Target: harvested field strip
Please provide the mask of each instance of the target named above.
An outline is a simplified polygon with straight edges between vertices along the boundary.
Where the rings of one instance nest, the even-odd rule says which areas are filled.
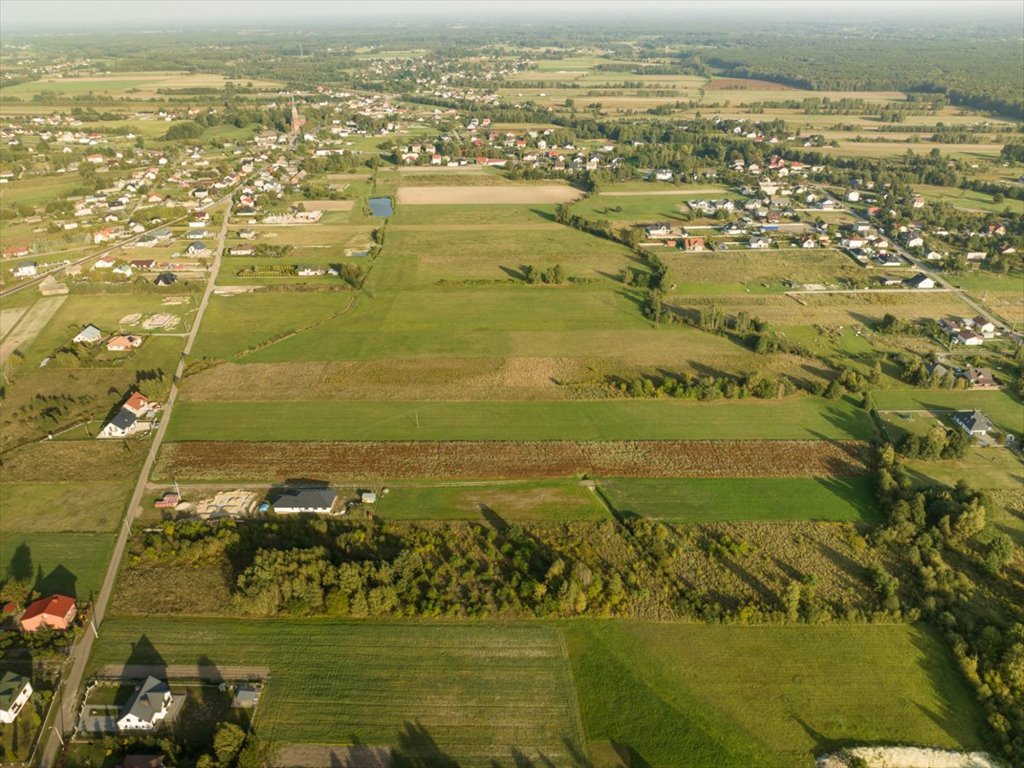
[[[215,665],[260,665],[271,669],[255,721],[256,730],[276,744],[346,744],[390,745],[400,748],[417,765],[435,764],[430,758],[443,753],[465,766],[517,765],[512,750],[519,750],[535,765],[576,766],[571,755],[583,748],[569,667],[556,627],[536,624],[469,624],[455,625],[303,620],[148,619],[111,618],[106,621],[92,661],[95,666],[131,663],[193,664],[204,655]],[[152,658],[142,658],[138,648],[150,648]]]
[[[695,440],[711,438],[725,440],[790,439],[871,439],[875,431],[867,412],[846,403],[805,396],[774,401],[738,400],[709,403],[671,399],[558,400],[554,401],[409,401],[389,400],[345,402],[299,401],[251,402],[183,402],[177,407],[169,428],[168,440],[278,441],[305,440],[495,440],[518,441],[549,440]]]
[[[495,186],[491,187],[475,186],[425,186],[400,188],[397,193],[398,204],[417,205],[489,204],[564,203],[578,199],[583,193],[579,190],[566,185],[547,184],[526,186]]]
[[[504,479],[566,477],[584,474],[624,477],[850,477],[867,472],[868,445],[857,441],[778,441],[733,441],[463,442],[189,442],[164,445],[153,473],[154,480],[279,482],[296,477],[338,480],[461,479]]]
[[[18,324],[8,333],[0,347],[0,365],[4,362],[10,354],[21,347],[24,352],[24,347],[31,343],[56,313],[67,297],[63,296],[41,298],[23,317]]]

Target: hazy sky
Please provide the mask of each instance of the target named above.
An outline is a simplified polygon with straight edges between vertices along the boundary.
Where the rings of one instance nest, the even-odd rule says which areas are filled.
[[[209,26],[263,27],[275,24],[315,28],[317,23],[435,21],[468,22],[491,20],[528,23],[547,18],[588,19],[673,17],[677,19],[718,17],[750,20],[759,17],[776,20],[799,17],[820,21],[832,20],[856,22],[892,19],[909,15],[926,21],[945,16],[991,22],[1003,20],[1012,27],[1024,25],[1024,0],[874,0],[623,0],[0,0],[0,30],[18,30],[132,28],[152,29]]]

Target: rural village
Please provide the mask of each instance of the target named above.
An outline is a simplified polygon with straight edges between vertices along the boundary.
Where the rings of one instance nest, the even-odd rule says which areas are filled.
[[[393,30],[393,40],[327,29],[316,35],[253,31],[252,39],[155,32],[148,40],[3,34],[0,54],[0,765],[81,768],[255,768],[259,766],[927,766],[994,768],[1024,764],[1024,82],[1019,38],[986,31],[987,59],[957,48],[978,81],[921,87],[916,73],[865,81],[852,62],[876,50],[868,37],[825,30],[835,61],[793,37],[817,71],[774,69],[770,34],[639,32],[599,28],[590,44],[553,32],[456,30]],[[892,72],[945,55],[925,37],[884,48]]]

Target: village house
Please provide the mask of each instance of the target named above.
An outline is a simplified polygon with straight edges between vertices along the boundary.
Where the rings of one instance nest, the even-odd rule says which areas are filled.
[[[152,730],[161,721],[167,717],[173,698],[169,687],[167,683],[152,676],[148,676],[133,694],[117,721],[117,727],[120,731],[143,730]]]
[[[987,435],[993,428],[991,421],[979,410],[958,412],[953,417],[953,421],[970,436],[975,437]]]
[[[135,348],[139,347],[142,343],[142,338],[138,336],[128,335],[117,335],[107,341],[107,351],[123,352],[130,351]]]
[[[682,240],[683,250],[690,252],[700,252],[705,250],[705,242],[704,238],[698,237],[687,237]]]
[[[984,341],[984,337],[967,328],[962,328],[957,334],[954,341],[965,346],[981,346]]]
[[[15,267],[10,271],[15,278],[28,277],[32,277],[37,275],[37,262],[28,262]]]
[[[28,605],[20,620],[20,626],[23,632],[34,632],[45,626],[62,631],[68,629],[77,614],[77,607],[75,598],[58,594],[38,599]]]
[[[13,723],[24,706],[30,700],[33,690],[30,679],[12,671],[7,671],[0,678],[0,724],[8,724]]]
[[[313,265],[299,265],[296,272],[298,276],[321,276],[325,274],[325,270],[323,268]]]
[[[964,378],[971,384],[972,388],[979,389],[999,389],[999,384],[995,378],[991,369],[986,368],[968,367],[963,373]]]
[[[666,238],[672,236],[672,228],[666,223],[658,223],[646,226],[644,230],[645,236],[652,239],[661,238]]]
[[[159,404],[147,398],[136,390],[131,394],[118,411],[104,426],[97,436],[97,439],[115,439],[128,437],[140,429],[140,419],[147,417],[159,410]]]
[[[94,344],[101,340],[103,333],[97,328],[90,324],[83,328],[77,335],[73,337],[72,342],[80,344]]]
[[[154,284],[163,287],[170,286],[177,280],[177,276],[169,272],[160,272],[154,280]]]
[[[229,255],[234,256],[251,256],[254,252],[254,248],[249,245],[239,245],[237,246],[232,246],[229,250]]]

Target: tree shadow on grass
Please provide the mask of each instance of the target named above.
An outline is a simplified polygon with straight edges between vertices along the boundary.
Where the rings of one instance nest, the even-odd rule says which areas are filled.
[[[397,746],[392,752],[392,768],[458,768],[459,764],[453,757],[442,750],[427,729],[417,722],[406,721],[397,739]]]
[[[63,565],[59,565],[44,576],[40,565],[34,586],[35,591],[45,596],[56,594],[77,597],[77,576]]]

